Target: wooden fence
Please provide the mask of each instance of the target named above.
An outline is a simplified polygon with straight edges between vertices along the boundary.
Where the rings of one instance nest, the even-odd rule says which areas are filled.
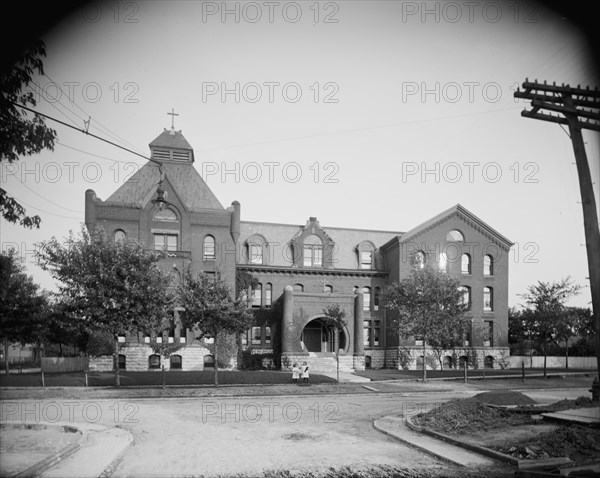
[[[46,373],[59,372],[66,372],[87,371],[89,364],[89,357],[43,357],[41,360],[41,371]]]

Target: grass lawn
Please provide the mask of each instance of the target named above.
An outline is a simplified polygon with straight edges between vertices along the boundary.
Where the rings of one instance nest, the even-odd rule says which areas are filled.
[[[415,380],[422,378],[422,370],[405,370],[383,369],[370,369],[368,370],[355,372],[355,374],[361,376],[369,378],[373,381],[396,380],[408,379]],[[520,379],[522,373],[522,369],[507,369],[503,370],[499,369],[468,369],[467,374],[469,379],[474,378],[491,378],[495,376],[513,376]],[[427,370],[427,379],[446,378],[464,378],[464,370]],[[595,374],[595,370],[573,369],[547,369],[547,376],[555,376],[567,373],[579,372]],[[525,368],[525,377],[532,375],[543,375],[543,369],[529,368]]]
[[[291,373],[278,371],[218,371],[219,384],[230,385],[291,384]],[[214,385],[214,370],[199,372],[167,371],[164,373],[167,386],[178,385]],[[135,372],[121,371],[121,386],[162,386],[163,375],[161,371]],[[78,387],[85,386],[85,374],[81,372],[73,372],[69,373],[45,373],[44,378],[46,387]],[[0,375],[0,387],[42,387],[41,373]],[[88,377],[88,386],[92,387],[103,386],[113,386],[115,382],[115,372],[89,372]],[[320,374],[311,374],[309,382],[313,384],[326,383],[336,383],[335,379]]]

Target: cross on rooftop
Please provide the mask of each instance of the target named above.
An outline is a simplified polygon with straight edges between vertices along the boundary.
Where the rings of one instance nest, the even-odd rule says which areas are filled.
[[[172,108],[172,112],[169,113],[169,111],[167,114],[172,116],[172,124],[171,129],[174,129],[174,118],[175,116],[179,116],[179,114],[174,113],[174,108]]]

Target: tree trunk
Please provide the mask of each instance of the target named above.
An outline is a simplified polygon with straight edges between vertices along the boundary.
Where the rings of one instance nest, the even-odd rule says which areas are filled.
[[[546,373],[547,357],[547,345],[548,344],[544,343],[544,358],[543,375],[545,380],[547,377]]]
[[[118,337],[115,333],[114,339],[115,343],[114,344],[114,354],[115,378],[115,385],[116,387],[120,387],[120,373],[118,359],[119,345],[118,338]]]
[[[567,369],[569,368],[568,357],[569,359],[568,350],[568,339],[565,339],[565,346],[566,344],[565,351],[566,355],[565,356],[566,360],[565,364]]]
[[[8,339],[9,338],[5,337],[4,344],[5,370],[5,372],[8,377],[9,373],[9,359],[8,355],[9,349],[9,344]]]
[[[423,382],[426,382],[427,378],[426,371],[426,350],[425,339],[423,339],[423,358],[422,369],[423,375],[422,373]]]
[[[215,334],[214,343],[215,356],[214,359],[214,383],[215,387],[219,387],[218,376],[218,345],[217,334]]]

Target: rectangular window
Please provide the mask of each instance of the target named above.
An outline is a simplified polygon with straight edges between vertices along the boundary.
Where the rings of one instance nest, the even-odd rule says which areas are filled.
[[[303,266],[308,267],[312,266],[312,249],[310,248],[306,248],[306,246],[303,250]]]
[[[380,343],[381,321],[376,320],[375,322],[374,320],[373,337],[373,346],[378,346],[381,344]]]
[[[313,249],[313,265],[316,266],[321,266],[322,264],[322,249],[319,247]]]
[[[244,347],[245,346],[248,344],[248,333],[247,331],[241,334],[241,343]]]
[[[265,327],[265,343],[266,345],[270,345],[271,343],[271,327],[267,327],[269,326]]]
[[[263,264],[263,249],[261,245],[251,244],[250,247],[250,263],[253,264]]]
[[[371,290],[368,286],[363,289],[363,310],[366,311],[370,311],[371,305]]]
[[[489,346],[492,347],[494,346],[494,326],[493,321],[487,321],[487,336],[486,338]]]
[[[176,251],[178,250],[177,243],[177,239],[178,239],[177,235],[169,234],[154,234],[154,249],[159,250]]]
[[[261,327],[255,327],[257,326],[253,327],[252,328],[252,337],[251,341],[252,345],[261,345],[262,342]]]
[[[445,272],[447,272],[448,261],[447,260],[447,255],[445,252],[441,252],[440,254],[439,261],[439,267],[440,271]]]
[[[369,347],[371,344],[371,334],[370,321],[363,321],[363,335],[364,333],[363,340],[363,345]]]
[[[372,269],[372,251],[361,251],[360,254],[360,268],[363,269],[368,269],[368,270]]]
[[[415,346],[423,346],[424,342],[423,338],[417,338],[419,337],[415,338]]]
[[[322,256],[323,254],[322,247],[318,246],[312,247],[303,247],[303,265],[306,267],[322,267]]]
[[[272,303],[272,284],[268,283],[266,286],[265,295],[265,306],[267,307],[271,307]]]
[[[493,293],[492,288],[488,287],[484,287],[483,292],[483,310],[486,311],[492,311],[493,309]]]
[[[257,308],[261,307],[262,293],[262,286],[259,282],[254,288],[252,292],[252,301],[251,305],[253,308]]]

